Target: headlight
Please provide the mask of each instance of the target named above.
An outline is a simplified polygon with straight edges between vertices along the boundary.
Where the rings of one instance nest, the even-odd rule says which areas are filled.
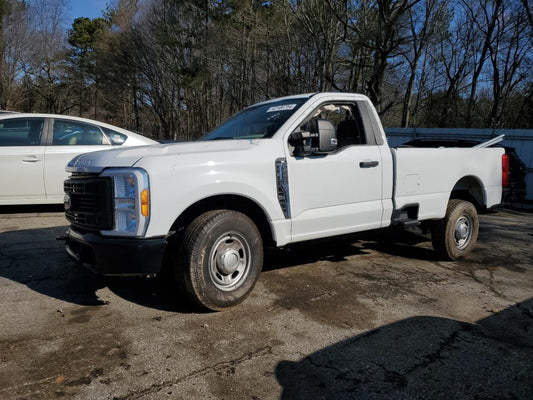
[[[113,181],[113,202],[114,224],[113,230],[107,231],[101,231],[102,235],[137,236],[143,236],[146,231],[148,225],[150,213],[150,203],[149,182],[147,173],[143,169],[135,168],[112,168],[104,171],[101,175],[103,177],[110,177]]]

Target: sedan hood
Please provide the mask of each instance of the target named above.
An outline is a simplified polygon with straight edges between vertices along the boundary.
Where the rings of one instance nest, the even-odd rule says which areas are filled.
[[[76,172],[97,173],[101,172],[104,168],[113,167],[132,167],[140,160],[146,157],[174,156],[182,154],[239,151],[246,150],[257,145],[257,141],[251,140],[221,140],[219,141],[202,141],[167,144],[161,144],[146,146],[132,147],[100,151],[83,154],[77,156],[70,161],[66,168],[67,172]]]

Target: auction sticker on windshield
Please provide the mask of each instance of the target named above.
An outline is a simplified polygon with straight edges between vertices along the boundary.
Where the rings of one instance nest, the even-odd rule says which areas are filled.
[[[298,105],[296,104],[288,104],[284,105],[270,107],[267,111],[267,113],[281,111],[287,111],[292,110]]]

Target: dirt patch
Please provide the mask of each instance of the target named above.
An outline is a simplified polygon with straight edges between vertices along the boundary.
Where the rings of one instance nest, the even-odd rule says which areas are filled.
[[[99,323],[97,327],[93,326],[89,329],[80,330],[78,325],[90,322],[90,314],[98,314],[103,311],[102,306],[90,308],[86,307],[66,312],[56,312],[50,316],[48,325],[44,326],[40,334],[29,337],[22,337],[12,340],[5,340],[0,343],[0,351],[3,367],[0,371],[0,395],[2,399],[18,398],[33,399],[60,397],[70,398],[78,393],[80,387],[91,384],[95,380],[104,379],[105,375],[122,364],[128,357],[127,345],[116,329],[116,315],[108,328]]]
[[[333,266],[305,265],[299,272],[291,271],[290,275],[280,271],[276,273],[265,273],[261,279],[267,289],[276,295],[277,299],[273,307],[280,307],[289,310],[296,309],[308,317],[319,323],[329,325],[340,328],[367,327],[375,317],[375,312],[359,300],[360,295],[364,288],[353,280],[344,279],[337,281],[330,279],[325,279],[323,275],[337,274]]]

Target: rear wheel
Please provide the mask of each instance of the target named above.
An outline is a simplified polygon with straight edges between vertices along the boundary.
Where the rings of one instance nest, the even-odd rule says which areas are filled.
[[[432,226],[432,242],[434,248],[440,256],[448,260],[456,260],[464,257],[470,253],[477,240],[479,229],[479,219],[476,209],[473,204],[467,201],[456,199],[451,199],[448,204],[445,217],[441,220],[435,222]]]
[[[194,302],[202,307],[213,310],[220,310],[237,305],[241,302],[250,294],[258,279],[262,268],[263,256],[263,248],[261,236],[255,224],[245,215],[239,212],[228,210],[214,210],[201,215],[194,220],[185,231],[180,251],[176,274],[178,280]]]

